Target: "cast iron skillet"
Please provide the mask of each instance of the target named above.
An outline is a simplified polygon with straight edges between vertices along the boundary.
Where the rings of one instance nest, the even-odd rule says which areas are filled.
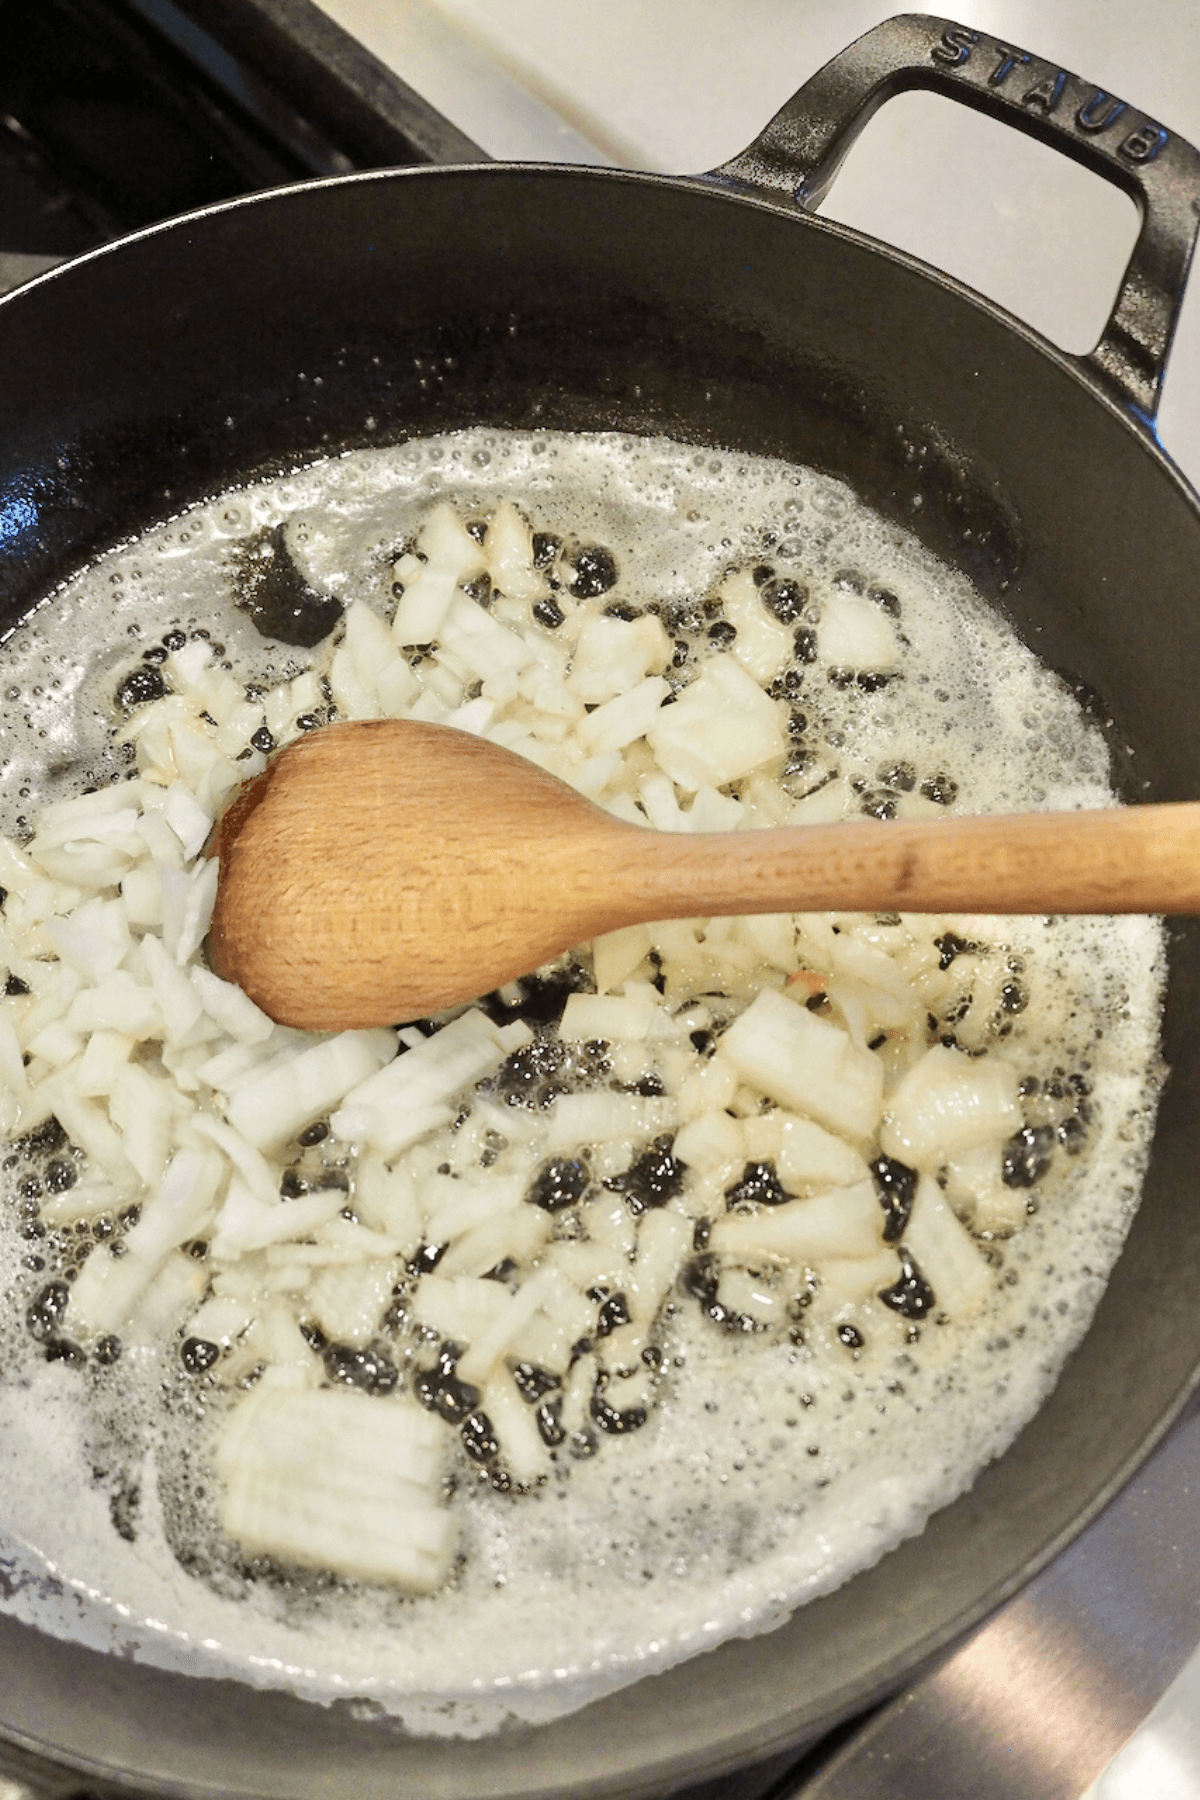
[[[789,456],[838,474],[968,572],[1042,656],[1110,720],[1118,775],[1134,799],[1195,797],[1200,754],[1197,501],[1155,442],[1152,417],[1196,227],[1200,159],[1189,146],[1089,84],[960,26],[909,16],[880,25],[817,75],[734,163],[699,179],[504,165],[358,176],[254,197],[145,232],[34,282],[0,306],[4,390],[0,482],[0,603],[9,622],[91,553],[234,480],[334,450],[470,423],[664,432],[705,445]],[[1200,1365],[1200,1199],[1194,1123],[1200,1104],[1196,927],[1176,927],[1165,1044],[1172,1069],[1142,1211],[1093,1327],[1050,1402],[1002,1460],[915,1540],[766,1638],[734,1643],[553,1725],[477,1743],[409,1741],[379,1723],[225,1683],[194,1681],[86,1653],[0,1619],[0,1729],[97,1781],[171,1793],[330,1797],[653,1794],[803,1742],[893,1688],[1008,1595],[1092,1516],[1157,1440],[1183,1402]],[[934,88],[1031,132],[1126,188],[1142,206],[1144,226],[1100,347],[1088,358],[1067,357],[956,283],[807,213],[879,101],[909,86]]]

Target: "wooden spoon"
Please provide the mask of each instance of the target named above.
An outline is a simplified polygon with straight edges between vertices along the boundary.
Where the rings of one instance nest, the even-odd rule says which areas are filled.
[[[220,822],[213,845],[221,866],[209,948],[214,966],[280,1023],[328,1031],[399,1023],[474,998],[602,932],[659,919],[794,910],[1039,913],[1200,912],[1200,802],[1059,813],[834,824],[719,834],[660,833],[615,819],[522,757],[463,731],[406,720],[336,724],[295,742],[243,789]]]

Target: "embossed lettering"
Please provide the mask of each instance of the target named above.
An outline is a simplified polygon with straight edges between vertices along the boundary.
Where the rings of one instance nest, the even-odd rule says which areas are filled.
[[[1022,104],[1027,107],[1041,107],[1047,116],[1055,111],[1061,98],[1067,77],[1065,71],[1059,70],[1052,74],[1048,73],[1043,79],[1028,90],[1022,97]]]
[[[971,29],[952,25],[944,30],[940,43],[934,46],[931,52],[932,58],[951,67],[959,67],[969,60],[972,49],[979,41],[979,33]]]
[[[1002,85],[1014,67],[1027,63],[1030,59],[1028,53],[998,43],[996,47],[1000,56],[1000,60],[988,78],[990,86],[997,87]]]
[[[1118,100],[1103,90],[1097,89],[1092,98],[1080,107],[1076,115],[1076,123],[1082,129],[1090,133],[1100,133],[1112,126],[1127,109],[1125,102]]]
[[[1168,133],[1164,128],[1148,121],[1129,134],[1118,146],[1118,153],[1135,163],[1147,163],[1153,161],[1168,141]]]

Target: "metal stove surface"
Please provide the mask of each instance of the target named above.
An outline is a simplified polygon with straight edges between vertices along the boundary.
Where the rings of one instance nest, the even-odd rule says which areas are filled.
[[[123,0],[0,0],[8,54],[0,70],[0,290],[122,231],[224,195],[357,167],[503,156],[622,164],[678,172],[713,167],[745,144],[804,77],[893,7],[864,0],[690,0],[685,31],[676,0],[321,0]],[[932,1672],[876,1712],[807,1750],[677,1794],[671,1800],[946,1800],[1198,1800],[1200,1788],[1200,1404],[1194,1404],[1134,1482],[1069,1550]],[[1130,203],[1062,160],[944,102],[911,95],[889,105],[865,134],[823,210],[959,274],[1071,350],[1091,346],[1137,230]],[[1060,59],[1200,143],[1200,10],[1192,0],[1142,0],[1136,18],[1114,0],[976,0],[969,21],[992,35]],[[1194,482],[1200,482],[1200,280],[1185,305],[1159,423],[1165,444]],[[125,1790],[83,1786],[72,1773],[0,1749],[0,1800],[89,1800]],[[64,101],[84,94],[88,121]]]

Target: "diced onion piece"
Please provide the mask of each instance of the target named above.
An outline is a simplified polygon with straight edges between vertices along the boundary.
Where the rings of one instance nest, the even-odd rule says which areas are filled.
[[[944,1172],[945,1193],[958,1214],[966,1220],[976,1232],[988,1231],[1004,1236],[1023,1225],[1026,1220],[1027,1192],[1006,1185],[1002,1178],[1002,1153],[993,1143],[963,1152],[948,1163]]]
[[[901,1280],[902,1268],[898,1252],[893,1247],[885,1246],[869,1257],[855,1258],[828,1257],[820,1265],[819,1275],[822,1294],[836,1306],[849,1302],[864,1301]]]
[[[382,1157],[369,1151],[359,1153],[354,1175],[353,1207],[357,1217],[367,1226],[385,1232],[399,1242],[402,1254],[411,1255],[418,1247],[422,1239],[423,1223],[412,1173],[402,1165],[393,1170],[388,1169]]]
[[[458,1178],[448,1175],[433,1175],[424,1185],[420,1198],[425,1212],[427,1241],[438,1244],[448,1243],[484,1220],[518,1207],[522,1200],[525,1184],[524,1177],[519,1174],[489,1180],[485,1174]]]
[[[373,680],[364,680],[354,657],[344,644],[334,653],[330,666],[328,679],[333,699],[342,714],[347,718],[355,720],[373,719],[379,716],[379,706],[376,686]],[[392,645],[391,656],[397,653]]]
[[[185,973],[177,965],[157,938],[148,934],[141,941],[141,957],[163,1020],[166,1041],[181,1045],[203,1018],[204,1010],[198,994]]]
[[[241,1081],[261,1071],[265,1063],[264,1052],[259,1046],[236,1042],[208,1056],[195,1067],[199,1078],[213,1088],[223,1093],[233,1092]]]
[[[651,729],[670,691],[669,685],[661,676],[650,676],[628,691],[609,700],[584,717],[577,729],[577,740],[594,754],[620,750],[644,736]]]
[[[236,758],[248,747],[252,738],[264,723],[264,715],[262,707],[249,700],[242,700],[221,723],[221,729],[216,733],[215,741],[222,754]]]
[[[80,1055],[84,1047],[82,1038],[70,1029],[64,1019],[57,1019],[52,1021],[28,1040],[27,1049],[31,1056],[39,1058],[59,1069],[71,1064]]]
[[[142,854],[136,801],[144,796],[141,782],[116,786],[45,808],[39,819],[37,833],[28,846],[28,855],[55,879],[85,888],[112,884],[104,879],[105,864],[120,869]]]
[[[119,1333],[158,1271],[161,1262],[128,1253],[116,1260],[110,1255],[106,1244],[98,1243],[89,1252],[72,1287],[68,1307],[68,1329],[79,1338],[100,1337]]]
[[[279,1198],[278,1179],[265,1157],[225,1121],[203,1111],[199,1111],[193,1116],[192,1129],[215,1144],[224,1152],[247,1187],[265,1205],[273,1204]]]
[[[730,1212],[712,1225],[708,1247],[736,1259],[750,1259],[763,1254],[818,1268],[826,1258],[874,1257],[882,1247],[883,1214],[871,1180],[851,1187],[762,1209],[754,1213]]]
[[[547,1249],[545,1259],[548,1265],[554,1267],[583,1292],[599,1287],[615,1290],[622,1287],[629,1274],[629,1257],[626,1248],[588,1240],[558,1240]],[[530,1207],[530,1212],[542,1210]]]
[[[534,653],[518,632],[511,630],[464,594],[454,596],[441,632],[443,644],[457,656],[471,673],[482,679],[492,677],[499,671],[518,672],[531,661]]]
[[[883,1066],[875,1055],[855,1044],[844,1031],[773,990],[766,989],[733,1023],[721,1039],[722,1052],[746,1080],[786,1106],[854,1139],[866,1139],[877,1128],[882,1108]]]
[[[289,1302],[278,1294],[267,1299],[239,1347],[240,1354],[250,1353],[257,1361],[267,1364],[261,1379],[264,1387],[293,1389],[317,1386],[320,1376],[319,1367],[314,1360],[309,1342],[301,1331]]]
[[[29,1091],[21,1045],[11,1019],[0,1013],[0,1090],[12,1099],[18,1109],[28,1105]],[[15,1117],[9,1125],[17,1123]]]
[[[543,1208],[528,1206],[483,1220],[450,1245],[437,1266],[447,1274],[483,1275],[501,1264],[525,1265],[533,1261],[553,1231],[553,1218]]]
[[[638,785],[638,794],[647,819],[654,829],[661,831],[683,831],[689,829],[689,816],[680,807],[673,782],[663,773],[655,772],[642,777]]]
[[[202,860],[185,873],[166,866],[160,867],[162,928],[164,946],[178,964],[183,965],[194,956],[209,931],[217,891],[218,865],[215,860]]]
[[[120,966],[131,947],[132,942],[123,908],[119,901],[105,901],[97,897],[75,908],[71,917],[53,917],[46,920],[46,930],[57,954],[88,981],[98,983]]]
[[[479,1080],[509,1054],[499,1030],[481,1011],[472,1008],[353,1088],[345,1096],[346,1107],[429,1108],[450,1099],[465,1084]]]
[[[374,1231],[344,1216],[344,1191],[336,1187],[312,1192],[301,1200],[284,1204],[293,1208],[330,1197],[342,1199],[338,1212],[322,1218],[306,1232],[294,1234],[305,1241],[283,1248],[267,1247],[267,1261],[293,1261],[296,1257],[316,1264],[359,1261],[381,1255],[395,1256],[400,1252],[397,1242],[385,1233]]]
[[[957,1154],[985,1144],[997,1145],[1021,1126],[1022,1117],[1017,1098],[1017,1077],[1012,1067],[996,1057],[970,1058],[951,1048],[936,1044],[906,1073],[889,1099],[879,1139],[884,1153],[917,1168],[933,1171]]]
[[[580,633],[565,686],[574,699],[587,705],[600,705],[637,687],[652,669],[662,668],[670,654],[670,645],[660,623],[649,615],[630,621],[604,616],[587,620]]]
[[[731,1105],[738,1081],[738,1070],[726,1056],[715,1054],[687,1073],[679,1084],[678,1091],[679,1112],[681,1119],[688,1120]]]
[[[164,813],[164,817],[179,839],[186,859],[190,861],[199,855],[212,829],[213,815],[200,806],[191,792],[182,782],[177,781],[168,786]]]
[[[843,1140],[807,1119],[791,1118],[781,1121],[781,1141],[776,1157],[778,1173],[783,1186],[800,1194],[806,1190],[853,1185],[865,1179],[868,1172],[863,1156]]]
[[[532,564],[532,534],[527,523],[510,500],[504,499],[498,506],[489,523],[484,542],[490,576],[494,586],[508,598],[520,601],[535,601],[547,593],[545,578]]]
[[[262,1199],[241,1177],[233,1176],[210,1243],[211,1254],[218,1261],[235,1260],[250,1251],[305,1237],[318,1226],[337,1217],[344,1203],[344,1193],[337,1189],[320,1190],[286,1202],[276,1194],[271,1200]]]
[[[782,711],[741,667],[726,657],[711,664],[678,695],[674,705],[661,709],[647,736],[662,769],[679,786],[690,793],[708,784],[719,787],[738,779],[784,752],[785,741]]]
[[[303,671],[292,679],[287,688],[290,706],[293,717],[306,712],[311,712],[321,705],[323,697],[322,687],[315,670],[309,669]]]
[[[973,1231],[980,1233],[991,1233],[997,1237],[1007,1237],[1025,1225],[1028,1220],[1027,1196],[1022,1192],[999,1183],[985,1195],[977,1199],[971,1220]]]
[[[288,1059],[282,1067],[271,1065],[259,1075],[245,1078],[231,1096],[227,1110],[230,1123],[256,1148],[265,1149],[280,1145],[330,1109],[392,1059],[396,1044],[395,1033],[387,1030],[346,1031]]]
[[[702,1112],[683,1125],[674,1140],[673,1154],[690,1168],[703,1172],[745,1159],[741,1125],[722,1108],[717,1110]]]
[[[408,1591],[427,1592],[439,1586],[450,1570],[454,1549],[454,1523],[441,1501],[442,1438],[441,1423],[409,1401],[375,1399],[342,1387],[312,1391],[259,1387],[231,1415],[218,1441],[214,1461],[223,1481],[222,1522],[226,1533],[250,1552],[264,1552],[313,1567],[333,1568],[368,1579],[389,1581]]]
[[[566,1432],[578,1431],[586,1423],[598,1372],[598,1358],[593,1352],[581,1356],[572,1363],[569,1375],[564,1386],[561,1413],[561,1420]]]
[[[793,631],[769,613],[763,602],[760,588],[755,584],[751,570],[744,568],[721,584],[720,595],[725,619],[735,628],[737,635],[731,647],[736,659],[760,685],[767,686],[784,665],[794,660]]]
[[[345,629],[344,647],[359,681],[372,700],[377,702],[379,697],[378,685],[379,677],[395,660],[399,660],[395,642],[386,624],[366,602],[356,599],[346,610],[344,617]]]
[[[551,1151],[573,1149],[592,1144],[602,1144],[610,1140],[644,1139],[671,1128],[677,1117],[674,1103],[668,1099],[644,1099],[637,1095],[597,1091],[561,1095],[555,1102],[545,1126],[545,1145]]]
[[[180,1119],[189,1109],[186,1101],[169,1079],[152,1076],[143,1066],[127,1064],[116,1071],[110,1088],[109,1111],[112,1122],[120,1132],[126,1154],[143,1181],[150,1187],[161,1179],[166,1168],[172,1137]]]
[[[385,717],[399,717],[411,704],[420,693],[420,681],[403,655],[397,655],[379,674],[376,683],[381,712]]]
[[[592,946],[595,977],[597,988],[602,995],[619,986],[634,973],[651,947],[650,933],[646,925],[634,925],[605,934],[595,939]]]
[[[214,1196],[223,1174],[221,1159],[211,1153],[184,1149],[176,1153],[157,1192],[145,1206],[141,1218],[126,1236],[124,1256],[113,1259],[106,1244],[97,1244],[89,1254],[71,1290],[69,1305],[70,1329],[83,1335],[101,1336],[120,1332],[174,1249],[205,1229],[212,1216]],[[198,1299],[204,1286],[203,1278],[193,1298]]]
[[[120,1137],[99,1105],[73,1092],[68,1072],[63,1072],[42,1083],[32,1099],[39,1100],[54,1114],[72,1142],[84,1151],[90,1160],[119,1188],[137,1188],[142,1184],[126,1152]]]
[[[692,1242],[693,1226],[689,1218],[664,1207],[650,1211],[643,1218],[639,1228],[635,1264],[625,1287],[632,1321],[648,1326],[652,1322]]]
[[[133,1189],[120,1190],[107,1182],[84,1177],[62,1193],[49,1195],[41,1201],[40,1220],[49,1228],[58,1228],[76,1223],[81,1220],[92,1220],[105,1213],[115,1213],[127,1204],[132,1196]]]
[[[183,1148],[174,1154],[155,1192],[143,1205],[140,1218],[126,1235],[127,1253],[161,1261],[168,1252],[203,1234],[214,1217],[216,1200],[225,1179],[225,1164],[215,1150]]]
[[[710,832],[740,829],[747,824],[747,814],[740,801],[730,795],[722,794],[714,786],[706,785],[697,790],[691,806],[684,816],[688,829],[699,832]]]
[[[507,1372],[497,1372],[484,1386],[481,1404],[496,1434],[503,1463],[511,1476],[523,1487],[531,1486],[546,1477],[552,1465],[549,1451],[537,1428],[535,1409],[521,1398]]]
[[[125,813],[135,801],[142,801],[146,791],[142,783],[117,784],[46,805],[40,810],[37,834],[27,847],[27,855],[34,855],[38,846],[50,843],[58,844],[86,836],[89,830],[98,828],[106,817]],[[0,857],[0,872],[6,885],[24,893],[30,866],[24,856],[9,843]],[[26,883],[21,878],[23,870],[26,876]]]
[[[795,969],[796,961],[795,928],[791,914],[762,914],[743,917],[737,921],[738,936],[759,956],[776,968],[789,972]]]
[[[157,868],[168,866],[178,869],[182,867],[183,853],[178,837],[167,823],[160,808],[148,807],[139,821],[139,829],[145,848]]]
[[[565,1306],[567,1310],[562,1322],[562,1331],[574,1342],[588,1330],[593,1321],[591,1307],[555,1269],[544,1267],[529,1277],[515,1294],[509,1295],[500,1289],[506,1303],[486,1329],[474,1337],[458,1366],[458,1372],[462,1379],[475,1383],[482,1382],[525,1324],[544,1310],[553,1319]],[[573,1301],[578,1303],[576,1311],[571,1310]]]
[[[402,645],[430,643],[438,637],[460,582],[469,580],[483,571],[486,562],[482,548],[466,530],[452,506],[444,503],[434,508],[423,525],[417,545],[427,558],[416,577],[406,584],[391,628],[395,642]]]
[[[197,965],[190,970],[190,978],[205,1010],[221,1028],[241,1044],[252,1045],[261,1043],[270,1037],[275,1028],[270,1018],[236,985],[222,979],[207,969]]]
[[[496,706],[492,699],[480,695],[447,714],[443,722],[448,726],[479,736],[485,736],[495,716]]]
[[[305,1300],[305,1316],[314,1320],[333,1342],[358,1346],[366,1345],[378,1330],[402,1266],[396,1258],[373,1258],[352,1264],[327,1266],[314,1279]]]
[[[333,1133],[344,1142],[368,1146],[385,1159],[392,1159],[404,1150],[450,1122],[454,1113],[449,1106],[440,1104],[425,1106],[366,1105],[355,1102],[345,1104],[334,1113],[330,1122]]]
[[[863,672],[887,672],[895,667],[899,659],[899,646],[893,622],[882,609],[867,597],[846,593],[836,593],[825,600],[818,629],[818,645],[822,659],[833,668]]]
[[[956,1215],[933,1177],[924,1174],[918,1182],[903,1241],[934,1293],[938,1307],[957,1320],[976,1312],[993,1288],[993,1274],[978,1245]]]
[[[24,897],[30,886],[37,878],[37,872],[28,857],[8,838],[0,834],[0,883],[10,895]],[[45,814],[39,821],[39,827],[44,829]],[[124,797],[119,795],[118,803],[124,805]],[[103,792],[115,794],[116,789],[108,789]]]
[[[138,1300],[122,1329],[123,1344],[154,1348],[171,1338],[194,1311],[203,1295],[208,1276],[205,1268],[193,1258],[180,1251],[173,1251],[168,1256]]]
[[[594,1241],[628,1258],[633,1252],[636,1242],[636,1225],[622,1197],[615,1195],[599,1196],[591,1205],[590,1230]]]
[[[214,1294],[199,1306],[190,1319],[188,1335],[221,1346],[228,1346],[246,1330],[255,1316],[253,1306],[244,1299]]]
[[[567,1040],[643,1041],[647,1037],[653,1017],[653,1010],[639,999],[610,995],[572,993],[568,998],[563,1012],[559,1033],[560,1037]]]
[[[250,763],[236,766],[220,753],[205,727],[194,719],[176,721],[169,729],[172,765],[179,777],[185,782],[200,804],[215,816],[225,795],[256,771]]]
[[[417,1322],[460,1344],[470,1344],[510,1316],[511,1296],[502,1284],[471,1276],[446,1276],[436,1272],[422,1277],[411,1300],[412,1315]]]
[[[164,1030],[164,1021],[161,1009],[153,991],[137,981],[129,971],[118,969],[95,987],[84,990],[74,997],[67,1013],[67,1022],[72,1029],[85,1033],[114,1028],[139,1040],[161,1036]]]
[[[200,685],[213,655],[209,642],[202,638],[194,638],[170,654],[167,665],[172,687],[181,692],[190,693]]]
[[[643,1353],[649,1342],[653,1321],[646,1323],[632,1323],[620,1326],[604,1336],[598,1347],[597,1355],[605,1370],[624,1379],[635,1374],[645,1377],[648,1373],[647,1365],[643,1359]],[[617,1402],[611,1387],[608,1396],[613,1405],[623,1407],[626,1403],[624,1398]],[[626,1387],[624,1393],[631,1391]]]
[[[848,781],[841,777],[831,779],[814,770],[813,785],[791,808],[788,822],[794,824],[813,824],[833,822],[849,816],[856,798]]]
[[[162,886],[157,868],[142,864],[129,869],[121,880],[120,891],[129,924],[136,930],[157,929],[162,925]]]

